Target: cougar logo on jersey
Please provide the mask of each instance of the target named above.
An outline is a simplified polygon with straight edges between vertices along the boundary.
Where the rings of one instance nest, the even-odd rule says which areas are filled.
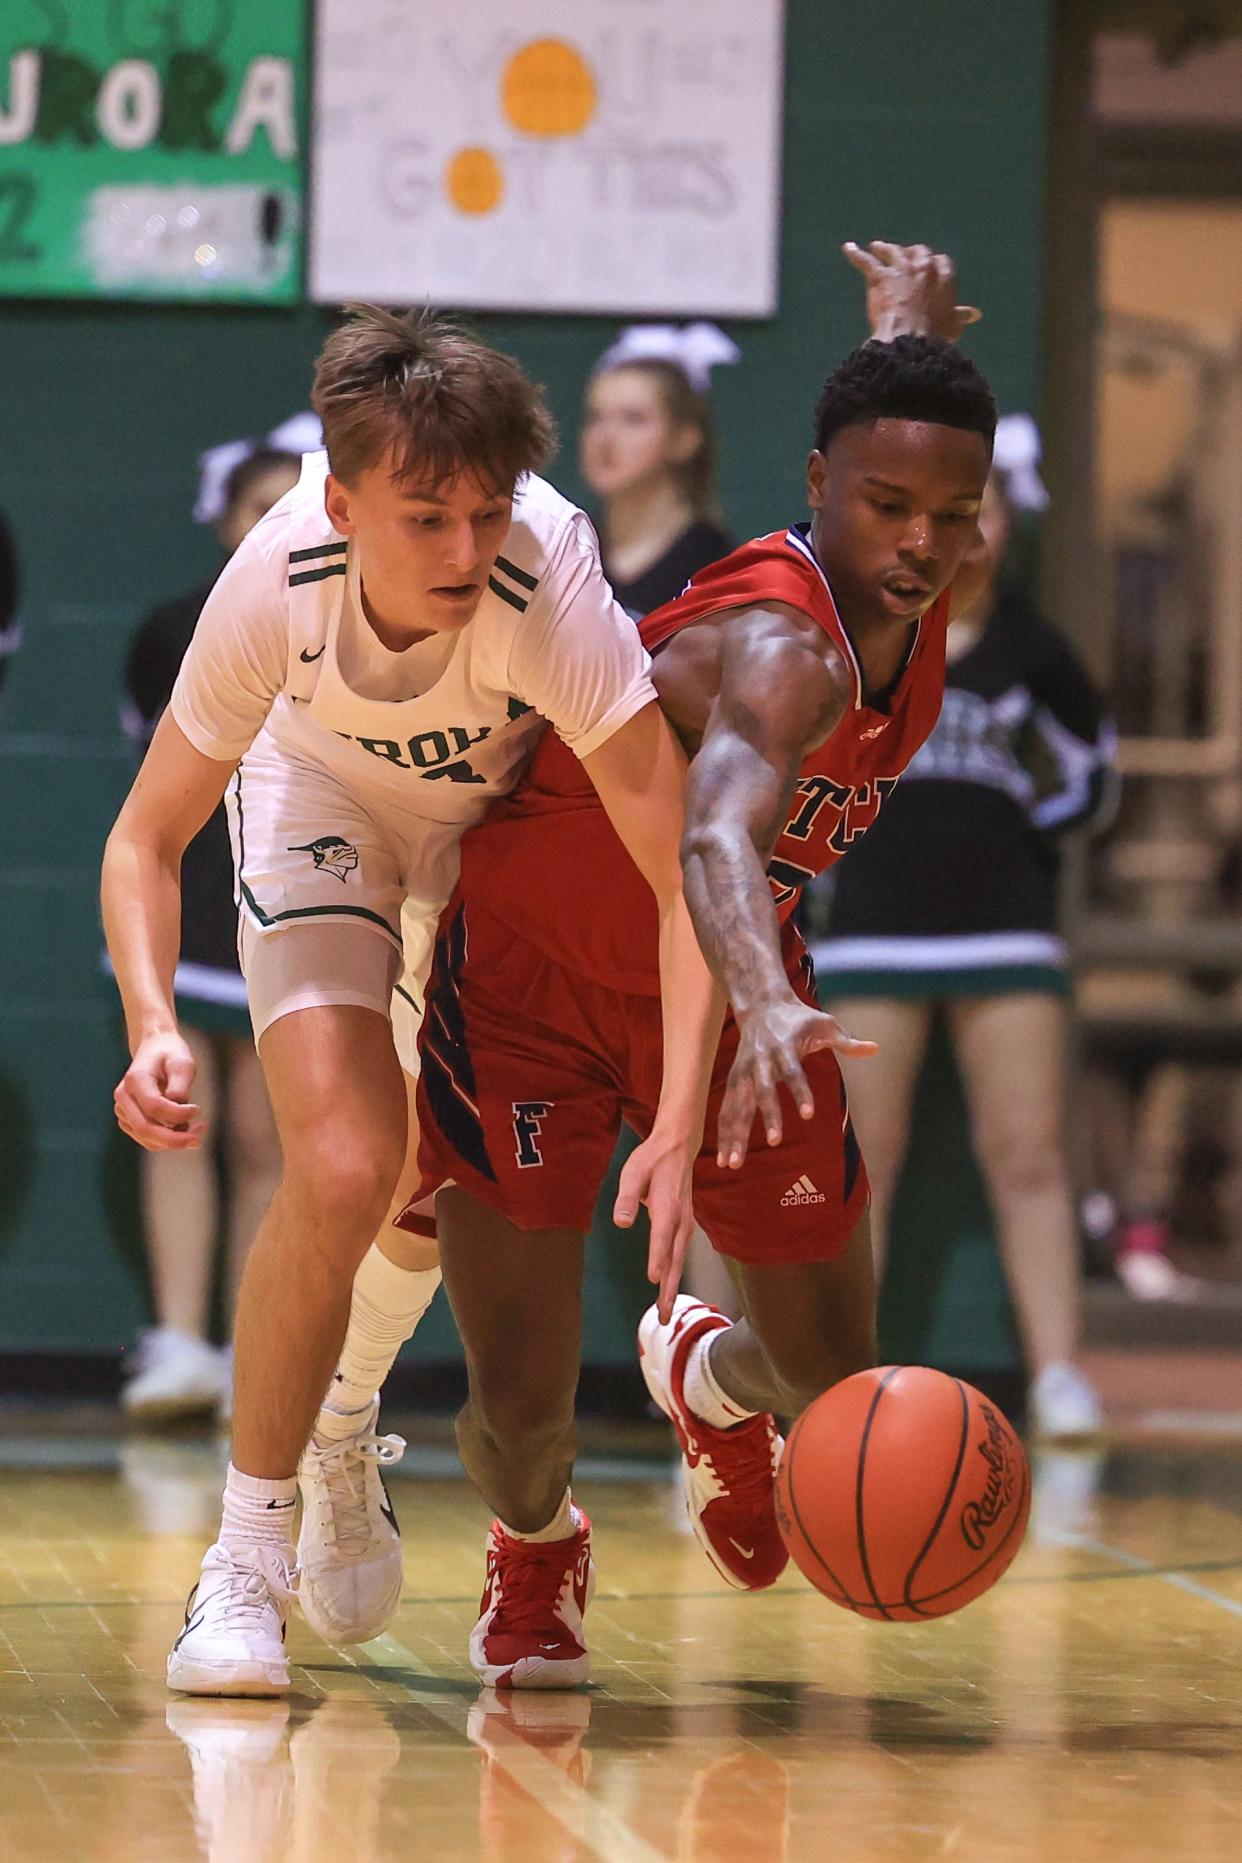
[[[359,866],[359,857],[357,848],[339,836],[325,835],[308,844],[290,847],[287,851],[305,851],[311,853],[316,870],[330,872],[344,884],[348,873]]]

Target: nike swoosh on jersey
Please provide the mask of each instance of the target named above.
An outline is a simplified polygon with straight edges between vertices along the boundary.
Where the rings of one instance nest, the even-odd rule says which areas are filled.
[[[308,664],[315,661],[322,656],[325,651],[326,643],[315,653],[309,653],[304,649],[301,651],[300,656],[301,661]]]

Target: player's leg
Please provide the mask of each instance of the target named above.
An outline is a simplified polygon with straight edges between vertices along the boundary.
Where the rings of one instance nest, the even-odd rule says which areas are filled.
[[[752,1413],[769,1412],[792,1418],[831,1385],[875,1363],[875,1283],[868,1215],[862,1215],[843,1249],[831,1259],[762,1265],[742,1262],[732,1264],[743,1308],[743,1318],[717,1335],[704,1355],[703,1372],[733,1406]]]
[[[235,1312],[246,1258],[260,1223],[270,1205],[281,1176],[280,1142],[260,1059],[251,1037],[231,1036],[222,1038],[225,1049],[225,1109],[224,1113],[229,1179],[226,1274],[227,1309],[230,1319]]]
[[[419,1199],[420,1180],[417,1099],[417,1037],[422,1015],[424,977],[411,974],[408,942],[405,974],[392,999],[393,1040],[403,1069],[407,1115],[405,1156],[398,1182],[384,1219],[356,1274],[346,1337],[316,1425],[317,1431],[336,1439],[347,1432],[341,1421],[370,1409],[398,1353],[430,1305],[440,1281],[433,1201]]]
[[[578,1374],[583,1240],[620,1126],[615,1060],[609,1060],[608,1034],[619,1022],[613,1007],[485,913],[456,906],[445,916],[429,981],[418,1105],[426,1182],[441,1188],[436,1204],[444,1277],[467,1356],[471,1396],[458,1426],[461,1456],[497,1514],[491,1533],[480,1619],[471,1638],[471,1661],[485,1681],[497,1686],[566,1687],[585,1680],[589,1667],[582,1622],[592,1583],[589,1522],[573,1506],[568,1486],[573,1454],[573,1404]]]
[[[407,1142],[402,1172],[388,1212],[357,1273],[349,1323],[340,1358],[322,1406],[316,1432],[337,1441],[373,1403],[402,1345],[411,1337],[439,1285],[433,1200],[420,1197],[419,1139],[417,1109],[418,1041],[435,933],[455,858],[456,833],[445,825],[415,821],[406,825],[402,849],[402,885],[407,893],[400,914],[403,969],[390,1001],[393,1038],[405,1077],[407,1108]]]
[[[565,1498],[575,1451],[574,1401],[580,1362],[583,1234],[572,1230],[524,1231],[459,1187],[440,1191],[437,1208],[445,1286],[462,1339],[469,1377],[469,1396],[456,1425],[463,1466],[494,1513],[514,1532],[532,1534],[545,1530]]]
[[[697,1224],[688,1242],[681,1286],[689,1293],[735,1319],[740,1313],[736,1287],[724,1260],[713,1247],[706,1233]]]
[[[243,942],[260,1053],[282,1146],[282,1180],[251,1248],[240,1291],[235,1338],[235,1407],[233,1445],[219,1542],[211,1548],[169,1665],[169,1684],[195,1693],[270,1693],[288,1685],[282,1635],[293,1570],[292,1534],[298,1460],[344,1334],[353,1275],[389,1203],[401,1167],[406,1134],[403,1082],[386,1011],[397,957],[394,946],[364,926],[311,921]]]
[[[654,1306],[644,1315],[639,1331],[641,1365],[651,1394],[673,1421],[683,1452],[683,1489],[692,1526],[712,1564],[727,1582],[741,1589],[760,1589],[776,1581],[788,1560],[776,1523],[772,1486],[781,1447],[775,1417],[797,1415],[826,1388],[875,1362],[874,1268],[867,1216],[861,1213],[845,1246],[831,1258],[764,1265],[731,1262],[743,1315],[735,1321],[690,1296],[678,1296],[670,1324],[662,1326]],[[711,1213],[704,1211],[701,1218],[711,1233]]]
[[[1036,1423],[1045,1433],[1058,1436],[1088,1434],[1100,1427],[1101,1415],[1093,1387],[1074,1363],[1079,1331],[1079,1271],[1077,1225],[1064,1133],[1066,1007],[1058,995],[1030,991],[1012,995],[966,999],[951,1005],[951,1024],[968,1100],[975,1151],[991,1195],[1001,1253],[1034,1377],[1032,1397]]]
[[[281,1138],[283,1169],[279,1188],[255,1238],[242,1279],[236,1327],[237,1374],[234,1456],[238,1466],[264,1480],[287,1479],[295,1469],[344,1336],[352,1277],[390,1201],[405,1150],[404,1086],[386,1015],[353,1005],[336,1004],[284,1016],[262,1035],[260,1052]]]
[[[212,1274],[218,1218],[219,1187],[215,1150],[210,1144],[195,1151],[142,1153],[141,1184],[145,1236],[152,1281],[155,1326],[140,1341],[134,1374],[128,1378],[121,1403],[128,1414],[139,1419],[171,1418],[194,1411],[214,1410],[224,1394],[224,1373],[220,1355],[207,1340]],[[195,1058],[195,1096],[209,1128],[214,1126],[218,1095],[217,1055],[211,1036],[189,1026],[182,1030]]]
[[[430,899],[418,910],[408,896],[401,912],[404,971],[390,1001],[394,1044],[403,1068],[407,1111],[406,1159],[390,1206],[354,1277],[346,1336],[298,1471],[303,1510],[298,1550],[300,1602],[305,1615],[324,1640],[341,1645],[366,1641],[382,1632],[400,1601],[404,1575],[399,1525],[381,1471],[404,1453],[404,1440],[379,1431],[380,1392],[401,1347],[410,1339],[433,1300],[440,1281],[432,1199],[419,1198],[417,1091],[417,1045],[432,935],[437,914]],[[426,882],[438,887],[435,870],[442,829],[425,823],[419,841],[419,875],[408,874],[402,884]]]
[[[898,1178],[908,1148],[913,1097],[932,1024],[933,1005],[927,1002],[850,997],[844,1005],[833,1005],[834,1013],[843,1014],[846,1025],[878,1043],[876,1055],[841,1061],[851,1114],[867,1168],[871,1189],[870,1228],[878,1281],[882,1279],[887,1253],[889,1216]]]
[[[382,1633],[400,1602],[404,1573],[399,1526],[381,1471],[404,1453],[403,1438],[379,1432],[379,1393],[397,1355],[429,1307],[441,1280],[433,1217],[416,1234],[395,1226],[418,1190],[416,1082],[406,1073],[407,1129],[405,1164],[385,1218],[354,1276],[346,1335],[299,1468],[302,1520],[298,1546],[299,1602],[311,1626],[328,1642],[346,1645],[365,1641]]]
[[[568,1228],[521,1230],[471,1194],[455,1186],[439,1193],[437,1211],[445,1285],[465,1350],[470,1392],[456,1426],[463,1465],[495,1515],[489,1540],[487,1574],[479,1621],[471,1638],[471,1661],[483,1680],[492,1686],[569,1687],[586,1680],[590,1668],[581,1624],[593,1583],[589,1521],[573,1503],[569,1485],[575,1450],[574,1402],[580,1363],[583,1232]]]
[[[742,1299],[743,1317],[734,1324],[706,1304],[679,1295],[668,1325],[650,1308],[639,1327],[640,1359],[649,1390],[673,1423],[681,1443],[683,1487],[693,1530],[719,1574],[741,1590],[773,1584],[788,1560],[775,1515],[774,1480],[780,1447],[775,1415],[798,1413],[825,1388],[874,1361],[874,1267],[866,1213],[868,1186],[836,1059],[826,1051],[805,1057],[816,1108],[810,1121],[790,1120],[781,1146],[755,1148],[740,1173],[722,1170],[715,1161],[715,1123],[737,1040],[736,1026],[726,1024],[709,1101],[706,1141],[695,1170],[695,1215],[730,1264]]]
[[[403,1073],[407,1112],[406,1150],[397,1188],[381,1225],[354,1278],[347,1333],[315,1427],[333,1439],[345,1433],[348,1419],[371,1409],[400,1350],[412,1336],[441,1283],[433,1201],[419,1196],[421,1174],[418,1164],[417,1081]]]

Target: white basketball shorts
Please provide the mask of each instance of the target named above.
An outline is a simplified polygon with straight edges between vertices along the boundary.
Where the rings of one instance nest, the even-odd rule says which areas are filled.
[[[399,1057],[407,1072],[417,1073],[417,1038],[424,988],[439,916],[456,880],[462,822],[442,823],[359,800],[332,772],[261,739],[245,757],[226,794],[239,904],[239,950],[256,1042],[276,1019],[301,1008],[342,1004],[370,1007],[392,1018]]]

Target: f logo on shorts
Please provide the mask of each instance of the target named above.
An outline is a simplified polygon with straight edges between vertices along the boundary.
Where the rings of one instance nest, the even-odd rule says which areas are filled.
[[[516,1146],[516,1157],[519,1168],[529,1168],[542,1166],[544,1159],[536,1141],[541,1133],[543,1119],[556,1103],[539,1101],[512,1102],[514,1116],[513,1123]]]

